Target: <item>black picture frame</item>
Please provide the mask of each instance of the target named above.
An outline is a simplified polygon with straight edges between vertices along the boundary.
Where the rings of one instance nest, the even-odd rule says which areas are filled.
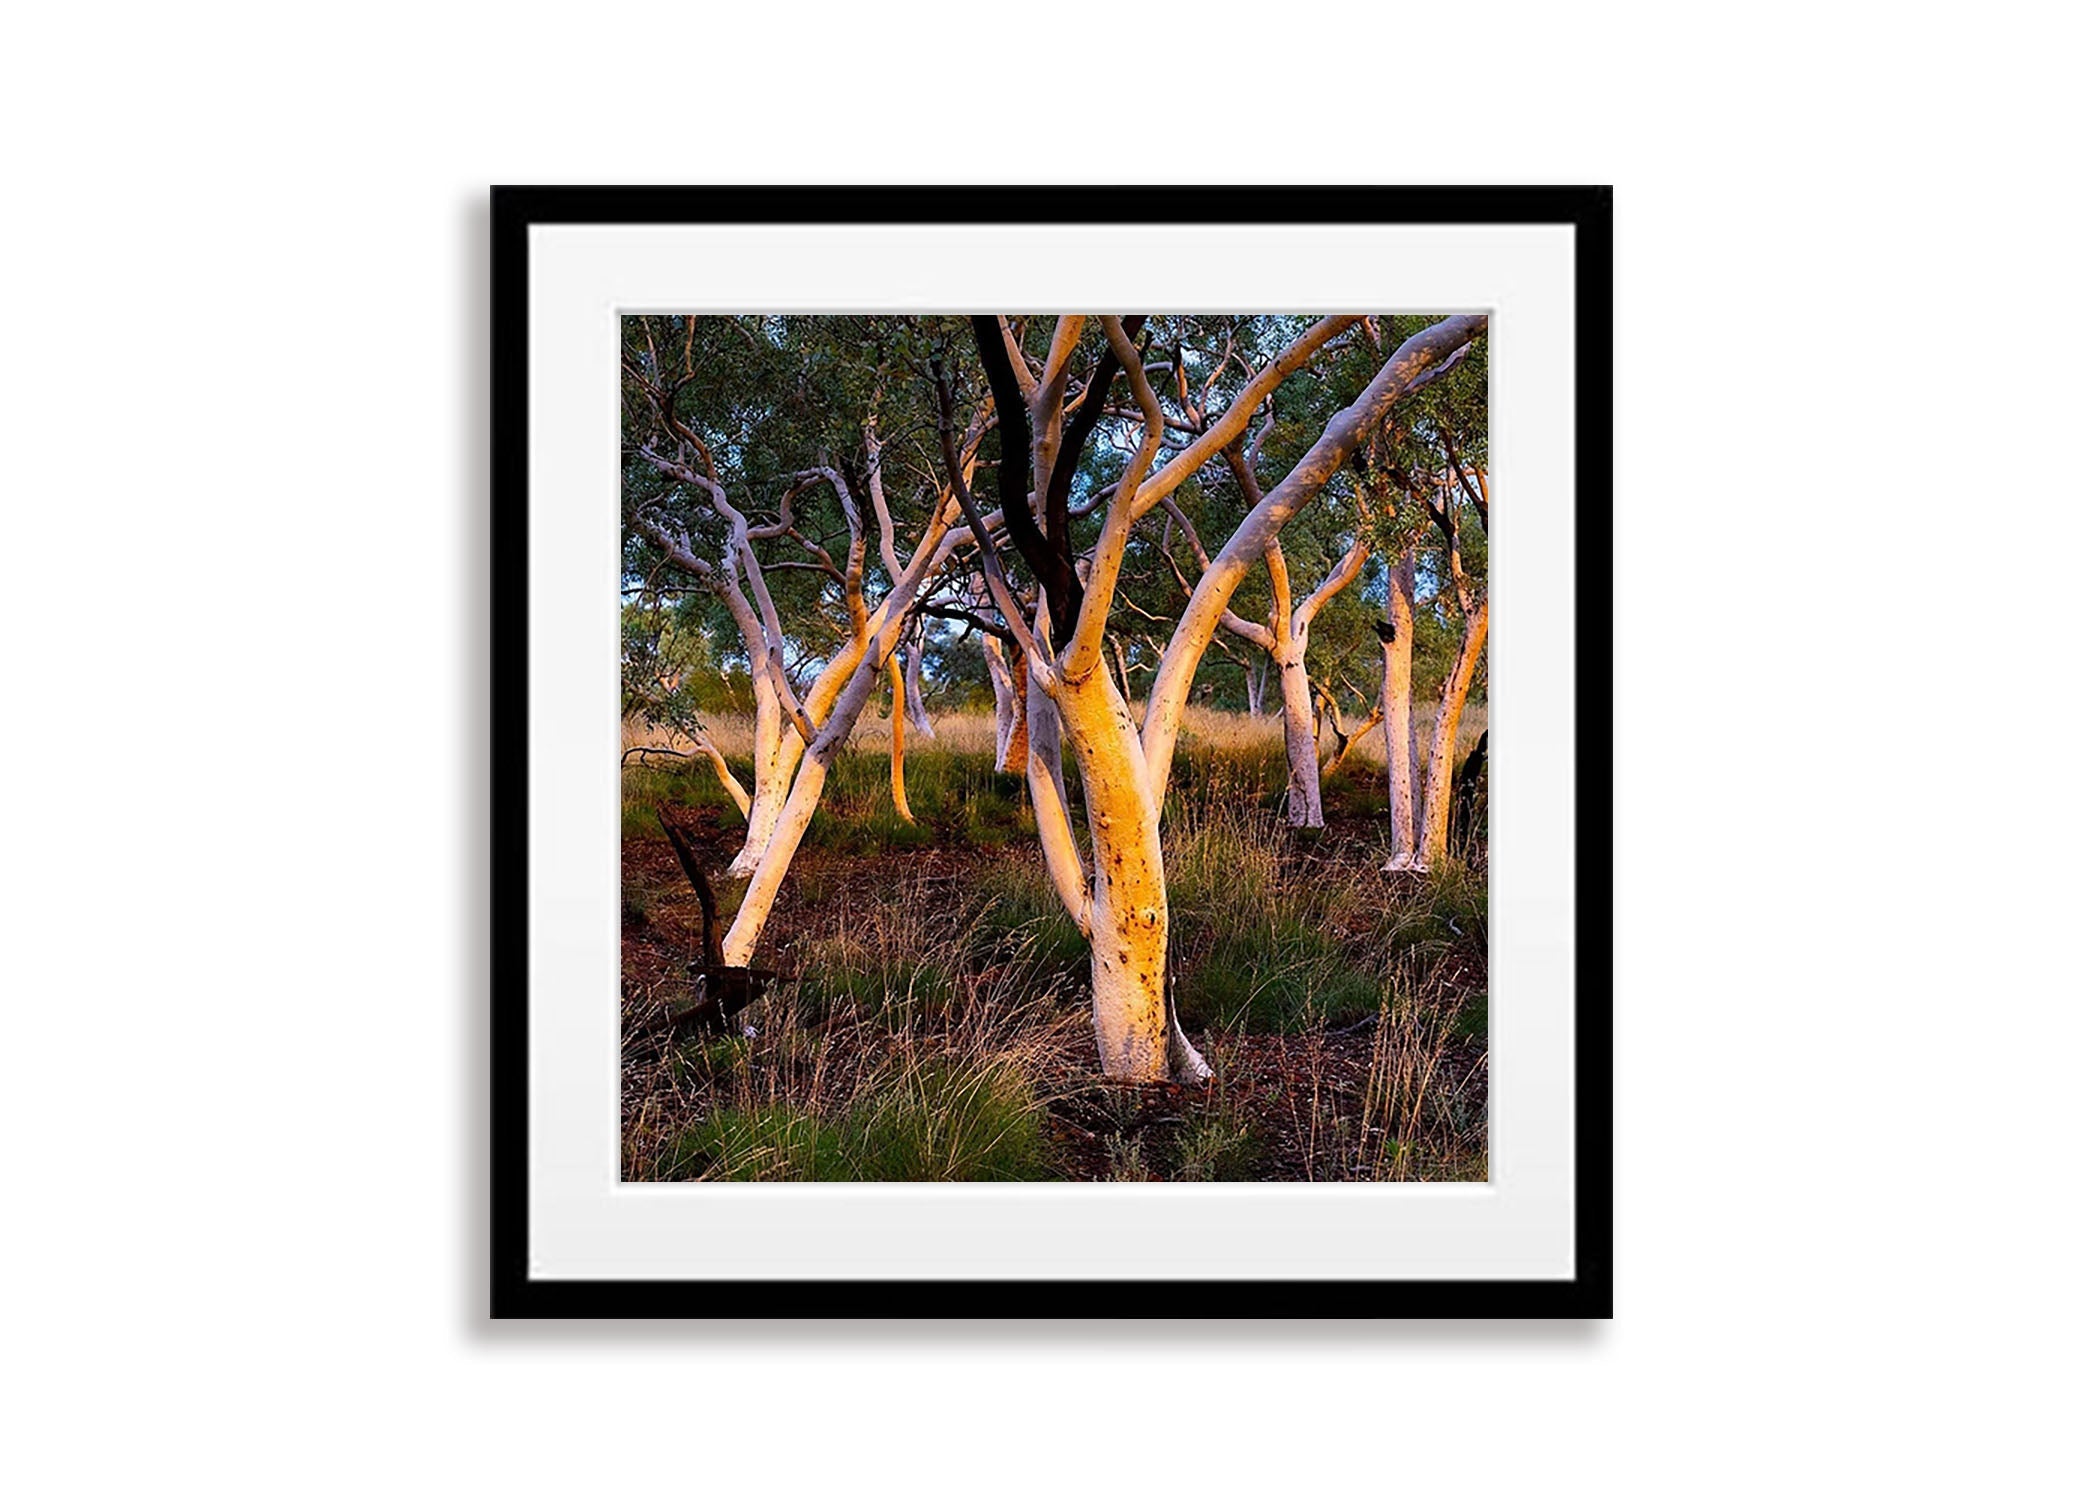
[[[800,1318],[1156,1317],[1162,1288],[1200,1285],[1239,1316],[1310,1318],[1609,1318],[1612,1304],[1611,728],[1612,560],[1612,231],[1609,187],[1155,188],[715,188],[496,186],[491,193],[491,663],[490,1316],[504,1318],[790,1316]],[[1574,1276],[1564,1280],[1282,1280],[1250,1282],[1047,1280],[888,1281],[554,1280],[529,1276],[527,861],[527,339],[529,230],[545,224],[1162,222],[1214,223],[1562,224],[1574,230],[1576,589]]]

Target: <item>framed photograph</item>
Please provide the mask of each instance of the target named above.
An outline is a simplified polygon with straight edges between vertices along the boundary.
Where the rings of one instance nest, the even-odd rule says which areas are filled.
[[[1611,199],[1607,188],[499,188],[492,193],[493,890],[491,1304],[493,1316],[868,1317],[1608,1317],[1611,1309]]]

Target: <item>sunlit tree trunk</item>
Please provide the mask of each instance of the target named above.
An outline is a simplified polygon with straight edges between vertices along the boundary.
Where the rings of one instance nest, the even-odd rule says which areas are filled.
[[[1009,332],[997,317],[972,319],[1008,453],[1024,431],[1035,437],[1035,488],[1009,463],[1000,468],[1000,502],[1010,538],[1040,585],[1036,629],[1023,617],[1001,573],[954,456],[948,389],[941,387],[943,461],[979,540],[989,590],[1015,638],[1028,644],[1030,682],[1042,686],[1076,752],[1093,851],[1091,887],[1083,899],[1058,872],[1056,861],[1077,855],[1061,837],[1060,789],[1029,778],[1054,885],[1090,940],[1096,1037],[1103,1071],[1114,1080],[1140,1082],[1207,1077],[1210,1070],[1182,1033],[1172,1012],[1167,968],[1168,903],[1158,827],[1174,746],[1195,673],[1239,583],[1289,520],[1319,493],[1397,400],[1458,361],[1487,324],[1484,314],[1444,319],[1397,350],[1351,405],[1336,414],[1286,478],[1254,507],[1195,584],[1153,681],[1142,733],[1104,666],[1103,639],[1133,521],[1244,432],[1247,420],[1285,375],[1361,319],[1323,319],[1247,385],[1222,419],[1203,430],[1155,473],[1164,417],[1128,328],[1114,316],[1099,320],[1113,356],[1098,363],[1076,410],[1076,433],[1065,432],[1066,373],[1057,358],[1048,359],[1031,403],[1008,368]],[[1118,367],[1142,411],[1145,429],[1111,496],[1084,576],[1075,571],[1058,442],[1082,443]],[[1052,349],[1076,343],[1078,319],[1060,319]],[[1052,750],[1032,734],[1032,769]]]
[[[786,873],[817,806],[828,771],[850,737],[860,715],[885,674],[884,664],[895,652],[912,607],[928,579],[936,575],[969,533],[960,530],[944,531],[956,508],[949,502],[939,507],[920,545],[860,636],[858,654],[849,648],[832,659],[810,690],[805,712],[811,719],[812,738],[801,755],[773,830],[751,872],[751,878],[724,944],[724,962],[735,967],[748,965]]]
[[[999,638],[988,631],[981,635],[982,648],[994,692],[995,764],[1000,773],[1020,774],[1025,770],[1028,757],[1028,718],[1025,701],[1025,688],[1021,675],[1025,670],[1025,660],[1017,655],[1011,659]]]
[[[1097,668],[1085,680],[1067,685],[1060,697],[1060,717],[1077,755],[1094,858],[1088,911],[1095,1036],[1104,1073],[1120,1081],[1202,1080],[1212,1072],[1181,1031],[1168,994],[1168,908],[1158,809],[1150,795],[1137,727],[1108,673]]]
[[[1083,934],[1091,933],[1091,918],[1086,876],[1075,838],[1063,769],[1063,732],[1058,705],[1042,681],[1031,676],[1025,685],[1028,755],[1026,769],[1028,787],[1050,883],[1066,910]]]
[[[894,653],[890,656],[888,669],[891,689],[891,755],[890,774],[893,809],[905,823],[915,823],[910,809],[904,776],[906,713],[906,689],[902,670]]]
[[[802,754],[771,834],[752,869],[750,881],[724,944],[724,961],[731,966],[747,966],[789,866],[819,802],[828,771],[849,738],[861,712],[885,674],[881,662],[886,650],[882,630],[870,639],[832,703],[821,727]],[[895,645],[895,628],[887,632],[889,646]]]
[[[856,493],[852,478],[827,465],[797,472],[780,503],[779,518],[757,528],[729,501],[704,440],[676,417],[670,390],[631,366],[678,446],[674,457],[643,444],[637,452],[655,468],[705,497],[728,526],[728,547],[720,567],[695,556],[685,525],[659,504],[638,505],[631,522],[675,566],[716,592],[735,616],[752,665],[757,709],[755,785],[746,844],[731,870],[751,877],[721,952],[728,967],[746,967],[817,804],[827,775],[881,679],[888,674],[899,736],[910,694],[894,663],[923,591],[960,547],[975,537],[992,546],[981,525],[959,530],[952,525],[964,507],[953,491],[938,495],[920,541],[906,563],[896,552],[893,519],[884,496],[873,415],[867,420],[864,492]],[[787,640],[752,539],[794,534],[792,506],[798,494],[825,483],[837,494],[849,537],[843,570],[824,547],[797,533],[803,548],[843,591],[849,619],[844,642],[800,696],[786,669]],[[868,516],[875,521],[880,558],[892,584],[872,613],[863,588]],[[965,491],[990,414],[987,410],[964,440],[959,458],[951,442],[947,460]],[[900,761],[893,748],[893,792],[905,817]]]
[[[744,842],[729,867],[729,874],[740,877],[750,874],[773,831],[792,780],[795,759],[799,758],[800,742],[786,726],[776,690],[762,672],[754,677],[755,718],[753,783]]]
[[[1453,775],[1460,718],[1478,660],[1486,640],[1488,625],[1487,601],[1482,597],[1466,615],[1462,644],[1444,683],[1424,773],[1423,805],[1415,858],[1418,867],[1435,867],[1447,861]]]
[[[748,820],[752,800],[728,765],[725,758],[703,727],[696,740],[699,751],[709,762],[719,783],[743,816]]]

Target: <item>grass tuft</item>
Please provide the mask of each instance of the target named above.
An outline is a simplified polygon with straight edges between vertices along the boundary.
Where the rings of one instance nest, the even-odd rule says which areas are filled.
[[[623,1174],[631,1180],[1005,1180],[1478,1179],[1486,1174],[1487,906],[1483,855],[1455,861],[1428,875],[1382,875],[1383,772],[1366,758],[1329,779],[1329,833],[1307,839],[1282,824],[1282,758],[1274,723],[1216,714],[1231,733],[1185,733],[1163,833],[1175,1006],[1218,1077],[1200,1090],[1108,1086],[1098,1075],[1086,998],[1090,952],[1047,881],[1022,781],[994,772],[988,723],[977,745],[968,720],[943,720],[938,744],[913,737],[906,775],[916,824],[891,810],[887,731],[841,755],[756,962],[791,976],[739,1017],[755,1035],[633,1042],[623,1092]],[[623,987],[630,1021],[658,1014],[684,992],[698,909],[655,824],[657,806],[674,806],[722,861],[742,840],[743,822],[704,761],[633,764],[623,770]],[[742,883],[720,879],[717,899],[733,911]]]

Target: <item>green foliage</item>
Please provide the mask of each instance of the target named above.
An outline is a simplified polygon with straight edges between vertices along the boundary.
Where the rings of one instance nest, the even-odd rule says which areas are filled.
[[[620,621],[622,714],[693,738],[700,733],[703,714],[750,714],[754,706],[749,676],[742,667],[727,667],[718,655],[709,630],[689,599],[668,610],[656,602],[623,604]]]
[[[959,317],[856,316],[630,317],[622,320],[623,505],[629,519],[646,507],[720,574],[727,526],[708,495],[660,471],[643,452],[671,453],[663,410],[706,448],[681,459],[713,470],[728,500],[758,523],[770,522],[790,494],[794,531],[766,524],[755,544],[788,638],[789,667],[803,676],[836,648],[846,608],[839,578],[810,562],[810,545],[846,567],[852,522],[867,537],[872,513],[849,518],[833,488],[796,478],[825,463],[854,480],[864,469],[868,433],[876,434],[900,540],[914,535],[939,459],[930,371],[935,362],[961,385],[959,409],[975,412],[984,387],[972,335]],[[1312,589],[1359,535],[1372,541],[1375,562],[1328,605],[1311,635],[1308,668],[1349,713],[1365,711],[1381,668],[1375,628],[1395,576],[1420,605],[1414,673],[1417,695],[1435,694],[1455,652],[1458,616],[1449,551],[1422,500],[1454,454],[1467,466],[1487,465],[1487,339],[1455,367],[1400,405],[1364,451],[1296,517],[1280,538],[1296,598]],[[751,662],[721,597],[677,571],[632,523],[625,534],[624,576],[636,622],[623,621],[623,696],[631,709],[689,733],[700,716],[737,711],[749,703]],[[1308,316],[1154,315],[1141,336],[1173,428],[1169,448],[1222,415],[1251,374],[1311,324]],[[1435,320],[1421,315],[1379,319],[1377,343],[1362,329],[1340,337],[1276,390],[1254,470],[1258,486],[1273,488],[1403,341]],[[1148,692],[1162,644],[1185,599],[1170,558],[1192,579],[1196,562],[1164,510],[1140,523],[1126,557],[1106,649],[1136,697]],[[947,619],[922,620],[926,700],[935,707],[983,707],[991,693],[976,636]],[[1214,461],[1182,484],[1176,500],[1215,550],[1246,514],[1247,500],[1228,465]],[[1191,701],[1226,709],[1244,706],[1261,649],[1221,631],[1198,668]],[[1134,430],[1120,396],[1080,457],[1073,495],[1078,504],[1116,482]],[[1469,575],[1486,584],[1487,532],[1468,501],[1446,506]],[[1267,570],[1256,567],[1236,591],[1235,610],[1266,623],[1273,601]],[[946,608],[978,608],[966,564],[933,586]],[[1047,350],[1054,318],[1017,319],[1018,342],[1037,361]],[[995,429],[978,450],[985,485],[1005,456]],[[1088,367],[1105,349],[1098,328],[1083,332],[1077,366]],[[1075,546],[1091,546],[1102,511],[1074,520]],[[878,599],[887,581],[870,551],[865,588]],[[690,671],[663,673],[688,652],[701,658]],[[1472,691],[1486,694],[1484,663]],[[992,821],[972,825],[995,839]]]

